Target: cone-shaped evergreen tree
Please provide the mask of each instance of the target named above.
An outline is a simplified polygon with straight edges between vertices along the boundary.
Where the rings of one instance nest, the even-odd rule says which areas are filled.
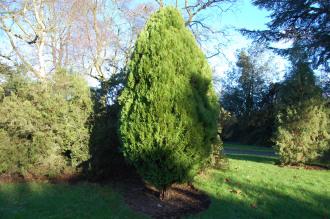
[[[127,83],[120,98],[122,108],[120,120],[121,124],[120,129],[123,145],[123,151],[126,158],[135,166],[142,177],[160,189],[164,189],[175,182],[183,182],[189,180],[209,157],[211,150],[211,145],[216,139],[218,108],[217,99],[212,85],[210,68],[202,52],[196,43],[192,33],[185,27],[184,22],[179,12],[175,8],[166,7],[153,14],[138,38],[128,68],[128,74]]]
[[[294,66],[290,76],[284,83],[280,91],[280,102],[278,107],[277,122],[277,130],[275,136],[276,149],[280,156],[280,159],[283,164],[302,164],[311,161],[321,155],[323,151],[329,147],[328,144],[330,138],[330,134],[328,127],[330,121],[326,111],[325,102],[322,97],[321,90],[316,84],[313,72],[306,61],[302,60],[298,60],[297,62],[293,62]]]

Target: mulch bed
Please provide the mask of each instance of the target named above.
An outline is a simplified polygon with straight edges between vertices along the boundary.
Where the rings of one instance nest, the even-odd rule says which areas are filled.
[[[155,188],[142,180],[131,167],[125,168],[121,167],[120,171],[116,171],[116,174],[111,176],[110,180],[105,180],[104,184],[111,184],[113,188],[123,194],[125,203],[133,210],[144,214],[154,218],[179,218],[185,215],[195,214],[207,209],[211,202],[210,198],[204,193],[198,190],[191,185],[187,184],[175,184],[168,188],[165,200],[160,200],[160,192]]]
[[[150,216],[153,218],[179,218],[184,215],[195,214],[204,210],[208,208],[210,204],[210,200],[207,195],[195,189],[193,186],[185,184],[175,184],[170,187],[167,192],[167,198],[163,200],[159,200],[159,192],[154,188],[149,185],[132,187],[124,192],[124,197],[126,204],[136,211]]]

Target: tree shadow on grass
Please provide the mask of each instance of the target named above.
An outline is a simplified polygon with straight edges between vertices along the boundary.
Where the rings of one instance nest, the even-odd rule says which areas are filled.
[[[59,218],[57,219],[68,218],[120,218],[144,218],[143,216],[133,212],[124,203],[121,197],[108,186],[102,186],[94,184],[81,183],[73,185],[67,184],[32,183],[31,183],[13,183],[9,184],[0,184],[0,219],[6,219],[19,218],[26,219]]]

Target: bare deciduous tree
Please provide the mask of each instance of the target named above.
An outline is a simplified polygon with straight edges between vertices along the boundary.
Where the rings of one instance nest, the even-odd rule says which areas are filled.
[[[0,4],[0,29],[5,35],[12,50],[5,53],[0,53],[0,58],[14,61],[17,60],[28,68],[37,78],[44,78],[48,73],[59,67],[71,68],[86,74],[100,82],[105,82],[113,75],[122,71],[130,56],[136,38],[149,16],[157,7],[157,2],[161,8],[166,4],[161,0],[151,0],[139,4],[130,0],[3,0]],[[236,0],[185,0],[181,2],[176,0],[175,5],[182,13],[186,20],[186,26],[192,30],[201,46],[210,58],[220,54],[221,47],[219,38],[225,33],[215,29],[207,20],[207,16],[213,13],[222,13],[230,7]],[[218,45],[207,46],[212,40]]]
[[[0,11],[1,15],[0,23],[0,27],[5,34],[13,50],[22,63],[37,77],[41,79],[41,78],[45,77],[45,65],[46,67],[45,47],[46,33],[52,31],[52,27],[49,23],[49,18],[47,13],[49,9],[48,5],[50,1],[37,0],[23,1],[5,0],[0,3]],[[31,54],[26,55],[27,50]]]

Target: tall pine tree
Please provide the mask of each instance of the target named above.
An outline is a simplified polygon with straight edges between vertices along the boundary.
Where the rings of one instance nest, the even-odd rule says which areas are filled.
[[[120,97],[122,108],[120,120],[121,124],[120,129],[123,145],[123,151],[126,158],[132,163],[143,178],[163,191],[173,183],[189,181],[196,173],[209,157],[211,150],[211,144],[216,141],[218,107],[216,95],[212,85],[210,68],[204,55],[198,46],[191,32],[185,27],[184,22],[180,14],[175,8],[166,7],[153,14],[138,38],[128,68],[128,74],[127,83]]]

